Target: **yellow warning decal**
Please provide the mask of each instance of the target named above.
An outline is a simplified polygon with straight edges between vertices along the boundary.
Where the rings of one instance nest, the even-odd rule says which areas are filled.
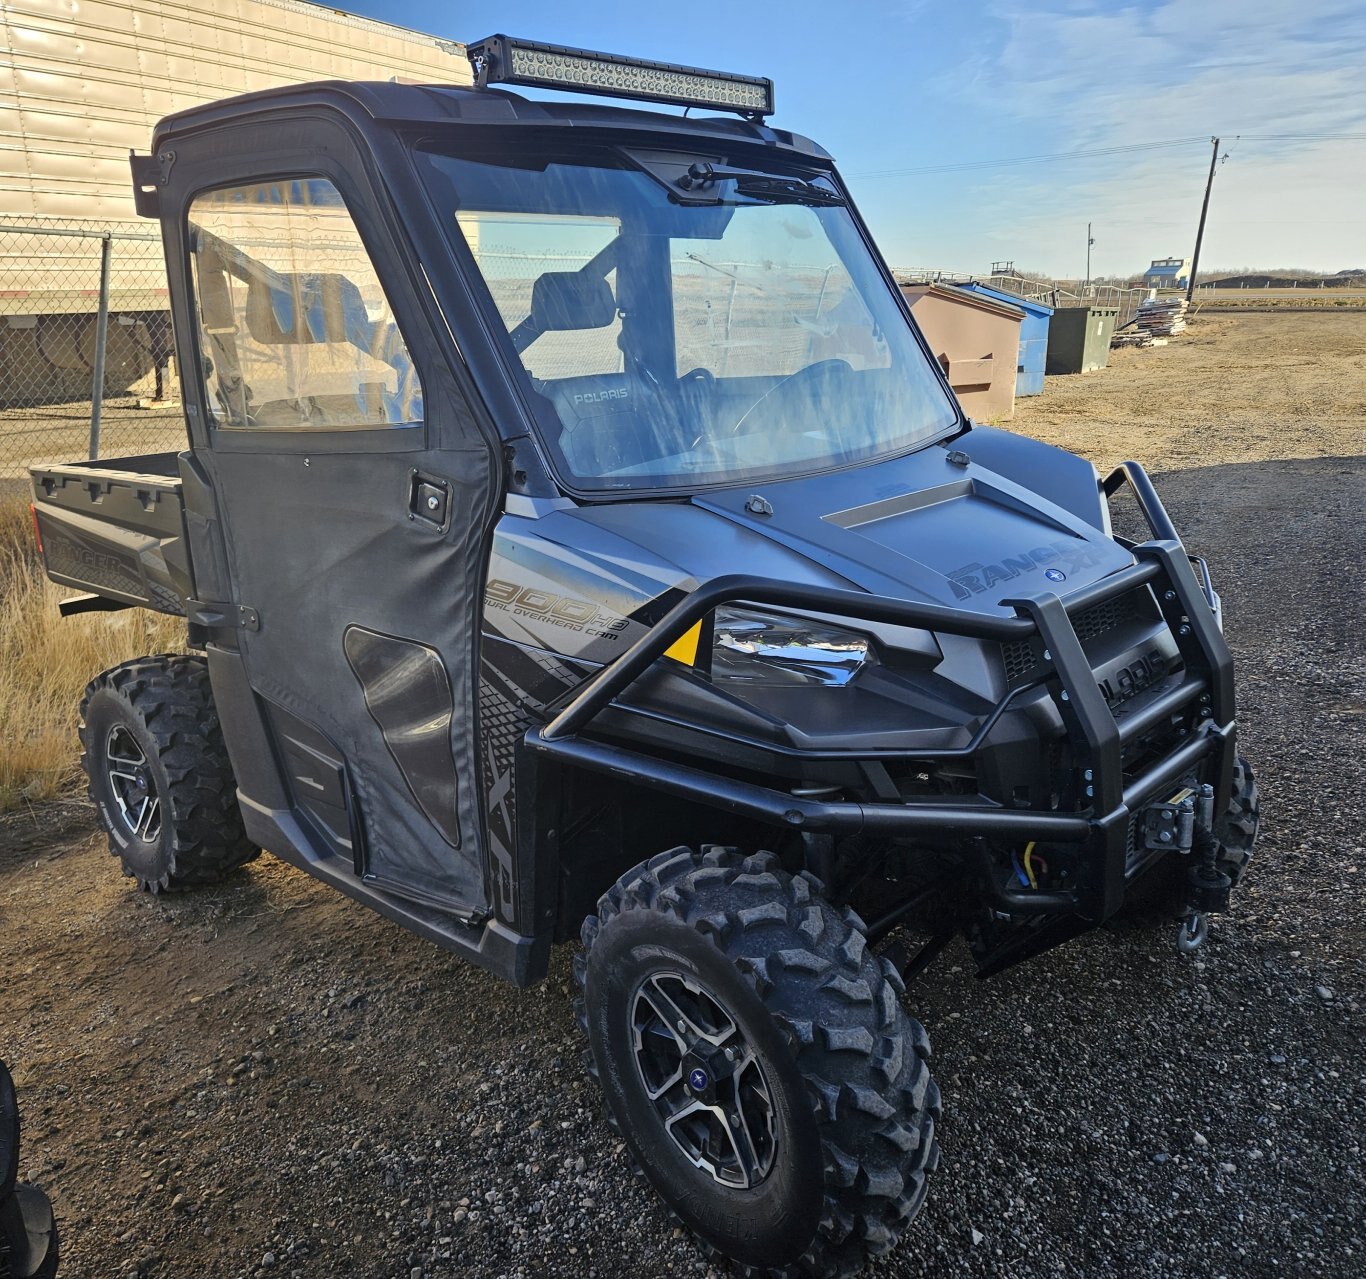
[[[702,625],[700,621],[675,641],[665,652],[665,656],[688,665],[695,665],[700,640]]]

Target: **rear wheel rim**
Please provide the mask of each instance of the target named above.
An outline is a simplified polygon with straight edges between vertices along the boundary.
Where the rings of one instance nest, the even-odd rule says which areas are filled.
[[[105,742],[105,772],[107,785],[121,821],[130,834],[147,844],[154,844],[161,835],[161,802],[147,757],[134,736],[125,725],[119,724],[110,729]]]
[[[763,1067],[738,1022],[712,990],[694,975],[664,970],[647,975],[637,987],[631,1003],[631,1033],[635,1066],[641,1084],[669,1139],[688,1162],[724,1186],[745,1190],[756,1188],[773,1170],[778,1148],[775,1105]]]

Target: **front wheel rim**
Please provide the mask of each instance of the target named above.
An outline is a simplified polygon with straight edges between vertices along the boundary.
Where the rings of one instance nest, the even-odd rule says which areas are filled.
[[[126,726],[119,724],[110,729],[105,742],[105,775],[108,788],[120,818],[129,833],[144,843],[153,844],[159,839],[161,831],[160,799],[146,754]]]
[[[726,1187],[748,1190],[757,1187],[773,1169],[778,1147],[775,1106],[763,1067],[738,1022],[711,990],[693,976],[675,972],[655,972],[642,979],[631,1002],[631,1032],[637,1075],[670,1140],[688,1162]]]

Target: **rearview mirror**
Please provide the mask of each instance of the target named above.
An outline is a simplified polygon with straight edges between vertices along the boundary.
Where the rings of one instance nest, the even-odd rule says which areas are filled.
[[[538,333],[601,328],[611,324],[616,315],[616,303],[605,277],[580,270],[567,272],[548,272],[539,276],[533,284],[530,321]]]

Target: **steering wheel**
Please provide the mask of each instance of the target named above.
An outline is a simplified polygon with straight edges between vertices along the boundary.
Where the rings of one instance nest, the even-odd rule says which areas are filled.
[[[818,361],[794,371],[773,385],[748,408],[735,424],[731,433],[738,436],[744,428],[751,430],[755,429],[753,418],[757,411],[762,422],[764,412],[772,412],[778,403],[793,392],[831,377],[852,373],[852,367],[845,359],[833,358]]]
[[[716,380],[715,374],[709,369],[699,366],[678,377],[679,382],[685,384],[699,384],[709,388],[714,387]]]

